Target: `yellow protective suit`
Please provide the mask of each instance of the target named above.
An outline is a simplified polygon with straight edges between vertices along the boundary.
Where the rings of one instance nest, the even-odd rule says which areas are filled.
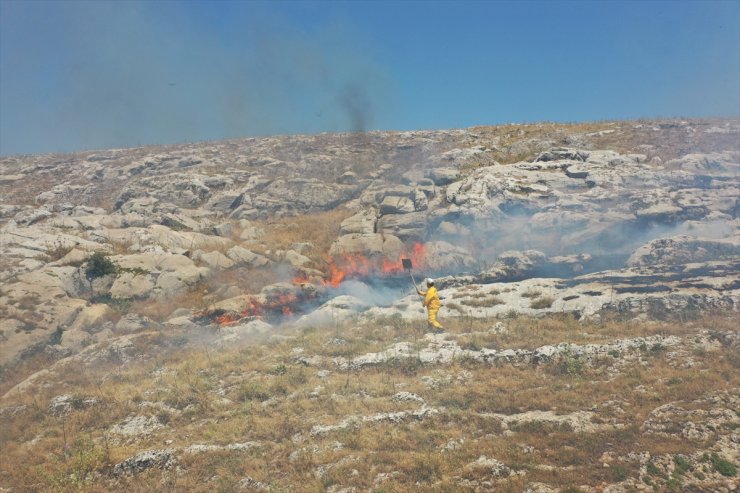
[[[421,304],[427,308],[428,316],[428,325],[437,329],[441,329],[444,327],[437,321],[436,317],[441,305],[437,290],[435,286],[429,286],[426,292],[422,291],[418,291],[419,294],[424,297],[424,301]]]

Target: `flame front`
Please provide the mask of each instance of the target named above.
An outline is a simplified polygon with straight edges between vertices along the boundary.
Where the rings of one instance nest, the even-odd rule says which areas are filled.
[[[403,272],[402,259],[406,258],[410,259],[416,268],[425,269],[427,265],[425,246],[421,243],[416,243],[396,259],[390,259],[386,257],[373,256],[369,257],[359,254],[349,254],[327,259],[325,279],[318,281],[303,275],[293,279],[294,284],[302,284],[311,283],[333,288],[339,287],[345,280],[353,278],[365,278],[371,276],[393,276]],[[228,312],[215,317],[215,321],[221,326],[227,326],[248,317],[266,318],[295,315],[296,305],[304,299],[295,293],[288,292],[264,296],[248,296],[245,304],[245,308],[239,312]]]
[[[410,259],[415,267],[424,268],[426,264],[426,251],[423,243],[415,243],[410,250],[401,254],[398,259],[390,259],[386,257],[369,257],[359,254],[348,254],[332,258],[327,261],[327,271],[326,278],[321,282],[325,286],[336,288],[348,278],[367,277],[373,275],[387,276],[402,273],[403,269],[401,259],[406,258]],[[299,283],[306,282],[305,278],[295,278],[294,282]]]

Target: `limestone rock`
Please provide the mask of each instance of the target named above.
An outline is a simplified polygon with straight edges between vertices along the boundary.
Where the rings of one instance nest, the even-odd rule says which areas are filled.
[[[434,168],[428,171],[428,177],[433,181],[434,185],[441,186],[445,186],[456,181],[460,175],[460,171],[455,168]]]
[[[301,317],[295,322],[297,326],[303,327],[320,326],[328,324],[335,324],[346,320],[365,310],[368,306],[368,302],[356,297],[348,295],[341,295],[333,298],[312,312]]]
[[[116,299],[148,298],[151,293],[155,285],[155,276],[151,274],[132,272],[122,272],[115,280],[109,291],[111,296]]]
[[[222,342],[230,343],[238,341],[250,339],[256,336],[265,335],[270,333],[275,329],[271,325],[261,320],[253,320],[246,323],[219,328],[220,332],[219,337]],[[214,342],[218,343],[219,341]]]
[[[541,252],[533,250],[521,251],[511,251],[502,253],[491,267],[484,272],[480,273],[478,277],[481,282],[498,282],[506,280],[514,280],[521,279],[532,273],[533,270],[543,265],[546,260],[546,256]]]
[[[390,214],[384,215],[378,220],[377,227],[379,232],[385,235],[392,235],[397,237],[406,242],[421,241],[426,237],[427,233],[428,215],[424,212],[412,212],[404,214]]]
[[[627,266],[634,267],[656,265],[672,265],[727,260],[732,260],[740,258],[740,237],[718,240],[686,236],[682,235],[673,237],[653,240],[639,248],[631,255],[627,262]]]
[[[477,265],[477,261],[470,254],[467,249],[453,245],[444,241],[431,241],[424,244],[424,259],[427,266],[435,271],[448,272],[461,272],[472,268]]]
[[[110,320],[115,316],[115,312],[112,308],[105,304],[93,304],[83,309],[68,328],[64,330],[61,341],[62,346],[77,349],[102,339],[107,334],[98,335],[97,327]]]
[[[217,251],[205,252],[197,251],[193,253],[193,258],[205,264],[212,269],[227,269],[233,266],[235,262],[221,252]]]
[[[386,196],[379,206],[381,215],[394,214],[404,214],[416,211],[415,210],[414,202],[410,198],[402,197]]]
[[[368,208],[361,211],[343,220],[340,226],[340,234],[350,234],[354,233],[365,234],[371,234],[375,233],[375,227],[377,219],[376,210]]]
[[[294,267],[300,269],[313,261],[311,259],[293,250],[287,250],[283,255],[283,259],[288,263]]]
[[[148,317],[136,314],[125,314],[116,324],[114,330],[116,334],[132,334],[158,327],[158,324]]]
[[[229,249],[226,253],[227,257],[237,264],[249,267],[263,267],[271,264],[270,260],[263,256],[255,253],[247,249],[237,245]]]
[[[330,256],[339,257],[346,255],[360,254],[367,257],[376,256],[383,256],[387,258],[398,259],[403,249],[403,243],[395,236],[388,234],[349,234],[341,236],[334,241],[329,252]]]

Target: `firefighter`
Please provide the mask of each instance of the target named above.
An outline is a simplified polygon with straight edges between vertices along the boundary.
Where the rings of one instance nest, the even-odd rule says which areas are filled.
[[[436,332],[440,332],[443,330],[443,326],[437,321],[436,317],[441,305],[437,290],[434,284],[434,280],[428,277],[425,281],[427,287],[427,291],[422,291],[417,288],[417,293],[425,298],[421,305],[427,308],[428,318],[428,327]]]

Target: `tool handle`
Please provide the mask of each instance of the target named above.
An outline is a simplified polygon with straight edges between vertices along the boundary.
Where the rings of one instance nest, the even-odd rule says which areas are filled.
[[[415,287],[418,293],[418,289],[419,290],[412,273],[411,272],[410,270],[409,272],[411,276],[412,282],[413,282]]]

